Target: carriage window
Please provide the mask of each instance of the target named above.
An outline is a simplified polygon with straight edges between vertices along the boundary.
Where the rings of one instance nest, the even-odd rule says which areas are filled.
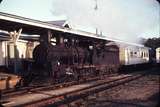
[[[144,53],[144,57],[146,57],[146,53]]]
[[[146,57],[149,57],[149,55],[150,54],[146,53]]]
[[[133,52],[130,52],[130,56],[133,57]]]
[[[141,58],[143,58],[143,52],[141,52]]]

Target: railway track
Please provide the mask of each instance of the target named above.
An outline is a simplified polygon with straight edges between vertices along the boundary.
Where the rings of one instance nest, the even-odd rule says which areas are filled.
[[[46,106],[44,105],[58,106],[69,103],[76,101],[76,100],[84,98],[92,94],[97,93],[104,90],[120,85],[133,80],[141,77],[145,75],[145,73],[141,73],[143,74],[135,75],[125,75],[120,77],[120,76],[109,77],[102,80],[99,80],[86,83],[83,83],[76,86],[76,85],[71,86],[67,87],[59,88],[58,90],[56,89],[52,89],[52,87],[51,85],[49,89],[39,87],[39,89],[32,89],[29,94],[34,96],[35,93],[35,95],[39,94],[38,98],[40,98],[33,101],[34,100],[23,102],[20,101],[14,104],[6,103],[4,103],[4,106],[29,106],[27,105],[34,106]],[[7,100],[7,93],[6,96],[4,96],[6,99]],[[8,96],[9,97],[12,94],[8,95]],[[79,87],[80,88],[75,88],[75,87]],[[64,91],[67,90],[69,91]],[[41,98],[42,97],[44,98]]]
[[[52,104],[49,105],[52,106],[58,106],[71,103],[75,101],[80,99],[84,99],[84,101],[86,97],[99,92],[103,91],[107,89],[109,89],[122,84],[126,83],[139,78],[145,75],[139,75],[137,76],[130,76],[124,77],[114,80],[109,81],[107,82],[103,82],[90,87],[85,88],[81,90],[78,90],[74,92],[68,93],[65,95],[63,95],[64,97],[63,101],[62,98],[60,101],[56,101]]]
[[[4,97],[14,96],[15,94],[15,96],[18,95],[28,93],[34,91],[38,91],[52,89],[52,90],[54,89],[63,88],[61,87],[66,87],[78,84],[87,82],[94,81],[101,79],[100,77],[93,77],[95,78],[90,78],[85,80],[84,82],[84,80],[74,81],[61,83],[46,85],[34,85],[26,87],[15,88],[6,90],[2,90],[1,92],[1,96]]]
[[[72,81],[60,83],[53,84],[47,85],[33,85],[25,87],[14,88],[10,89],[2,90],[1,92],[1,96],[4,97],[14,96],[27,93],[34,91],[38,91],[52,89],[52,90],[54,89],[58,89],[64,87],[66,87],[79,84],[87,82],[96,81],[102,79],[102,76],[99,76],[95,77],[91,77],[87,79],[83,80],[85,79],[82,79],[78,81]],[[103,75],[103,78],[105,78],[115,75],[115,76],[119,74],[111,74],[109,75]]]

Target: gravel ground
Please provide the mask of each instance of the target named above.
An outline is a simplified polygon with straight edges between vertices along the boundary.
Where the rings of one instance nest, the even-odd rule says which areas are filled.
[[[154,72],[149,74],[143,77],[125,84],[102,92],[97,95],[93,96],[90,96],[86,106],[89,107],[158,107],[158,105],[160,98],[160,70],[156,69],[157,70],[151,70]]]

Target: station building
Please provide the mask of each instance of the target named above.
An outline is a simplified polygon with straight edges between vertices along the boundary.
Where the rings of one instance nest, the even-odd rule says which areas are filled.
[[[32,62],[33,55],[33,51],[35,47],[39,44],[39,39],[40,35],[35,35],[21,34],[17,42],[16,43],[16,51],[14,48],[14,44],[12,43],[12,39],[10,35],[10,32],[2,30],[0,30],[0,68],[4,68],[6,67],[11,69],[12,71],[14,68],[14,63],[16,59],[16,67],[17,65],[16,71],[20,72],[24,72],[22,71],[27,68],[23,67],[25,66],[24,62],[26,61],[30,61]],[[48,23],[57,26],[69,28],[71,27],[66,20],[59,20],[55,21],[49,21],[45,23]],[[54,39],[53,42],[55,41]]]

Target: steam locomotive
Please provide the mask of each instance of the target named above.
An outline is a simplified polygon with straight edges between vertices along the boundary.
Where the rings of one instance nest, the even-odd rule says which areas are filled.
[[[46,43],[45,41],[41,40],[39,45],[35,47],[34,51],[33,52],[33,59],[34,61],[31,73],[35,75],[31,77],[33,77],[40,76],[38,77],[46,78],[47,76],[53,79],[53,81],[57,81],[55,80],[61,81],[65,80],[66,81],[71,78],[75,80],[84,79],[90,77],[107,74],[110,73],[117,72],[119,67],[119,48],[115,45],[106,45],[110,42],[99,40],[101,41],[87,40],[89,39],[84,40],[72,39],[62,39],[61,42],[60,42],[55,45],[51,43]]]

